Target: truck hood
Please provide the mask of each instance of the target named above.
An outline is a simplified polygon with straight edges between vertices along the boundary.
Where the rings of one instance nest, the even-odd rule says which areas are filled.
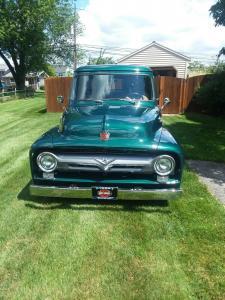
[[[156,132],[161,128],[160,115],[158,107],[151,108],[131,106],[98,106],[81,108],[65,113],[63,117],[64,129],[62,134],[64,141],[75,146],[75,145],[86,146],[103,146],[112,147],[116,145],[122,147],[132,147],[139,145],[146,146],[148,147],[156,143]],[[109,136],[108,140],[102,141],[99,135],[103,132],[108,132]],[[53,142],[54,144],[59,142],[58,137],[56,141],[53,136]]]

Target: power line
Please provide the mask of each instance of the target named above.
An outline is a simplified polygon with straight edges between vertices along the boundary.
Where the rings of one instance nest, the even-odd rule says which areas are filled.
[[[76,41],[76,37],[75,35],[74,47],[74,51],[77,55],[77,47],[78,47],[84,50],[89,53],[94,53],[99,54],[102,50],[105,56],[106,55],[111,55],[119,57],[123,57],[123,56],[131,54],[133,52],[138,50],[139,49],[121,47],[115,46],[104,45],[86,44],[77,44]],[[187,55],[193,60],[197,60],[203,62],[210,63],[214,63],[218,60],[217,54],[211,55],[213,54],[204,54],[196,52],[197,53],[191,52],[181,52],[185,55]]]
[[[135,51],[138,49],[130,48],[125,48],[113,46],[99,45],[95,45],[91,44],[93,45],[87,44],[80,44],[81,46],[93,48],[98,48],[103,49],[101,48],[107,49],[111,49],[121,51],[121,50],[126,51]]]
[[[215,62],[217,60],[217,56],[213,57],[206,57],[208,56],[202,57],[194,56],[190,56],[191,59],[194,60],[209,62]],[[125,55],[124,51],[123,53],[116,51],[110,50],[112,51],[108,50],[105,50],[104,54],[111,55],[119,56],[121,57],[126,55],[131,53],[126,53]],[[92,53],[99,53],[99,52],[102,48],[97,49],[83,48],[82,46],[82,49],[89,53],[89,52]]]
[[[101,49],[103,48],[107,50],[108,49],[116,51],[122,51],[120,52],[126,51],[126,52],[130,51],[130,54],[133,51],[137,51],[138,49],[133,48],[129,48],[114,46],[103,45],[85,44],[78,44],[86,48],[96,48]],[[194,52],[178,51],[185,55],[192,56],[203,57],[210,58],[217,57],[217,54],[203,54],[199,52]]]

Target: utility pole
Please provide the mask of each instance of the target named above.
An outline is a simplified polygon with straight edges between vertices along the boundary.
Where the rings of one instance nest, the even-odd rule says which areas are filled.
[[[74,71],[76,70],[77,66],[77,50],[76,35],[76,1],[78,0],[74,0],[74,19],[73,32],[73,36],[74,48],[73,46],[74,52]]]

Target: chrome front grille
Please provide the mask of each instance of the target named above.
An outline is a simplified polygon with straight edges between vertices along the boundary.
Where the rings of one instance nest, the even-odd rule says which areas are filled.
[[[108,154],[96,155],[92,154],[87,155],[83,155],[69,154],[61,155],[57,154],[56,157],[58,162],[57,169],[63,171],[77,171],[90,172],[121,173],[153,173],[153,157],[132,156],[118,155],[106,155]]]

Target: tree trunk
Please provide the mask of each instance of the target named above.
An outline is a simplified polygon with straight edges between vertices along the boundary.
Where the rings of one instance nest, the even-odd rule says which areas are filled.
[[[20,72],[16,72],[15,76],[14,80],[15,78],[16,88],[18,90],[24,90],[25,88],[25,73]]]

